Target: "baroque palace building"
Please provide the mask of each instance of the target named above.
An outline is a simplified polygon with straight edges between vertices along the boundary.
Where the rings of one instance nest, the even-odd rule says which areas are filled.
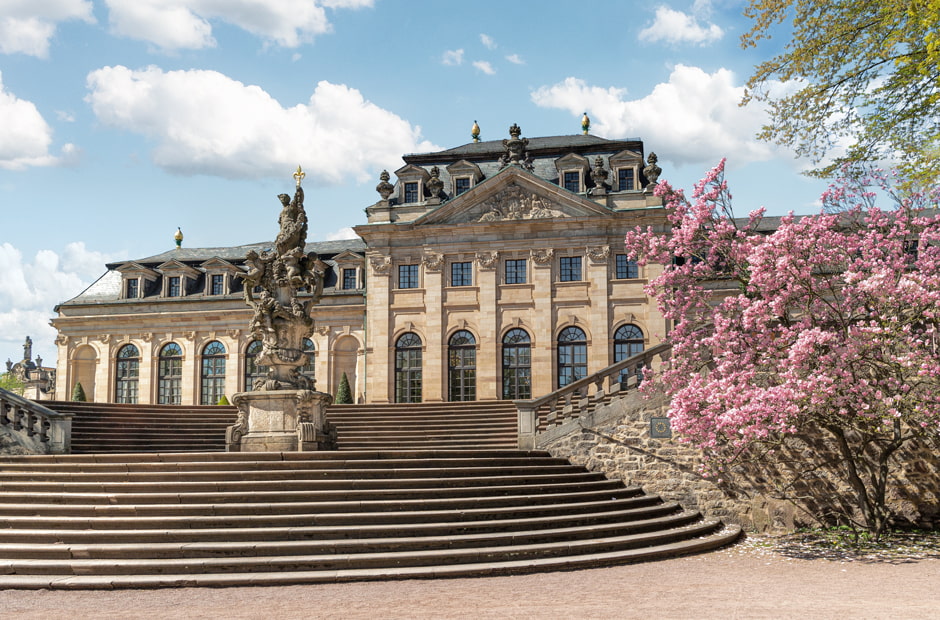
[[[628,227],[666,225],[661,201],[650,193],[660,173],[654,153],[646,160],[640,139],[609,140],[590,135],[584,134],[526,139],[514,124],[507,140],[479,141],[476,123],[471,143],[441,152],[405,155],[394,185],[385,171],[377,188],[381,200],[366,208],[368,223],[355,227],[357,239],[307,244],[328,267],[321,301],[314,308],[315,331],[304,345],[309,357],[304,372],[317,380],[317,389],[334,395],[345,372],[356,400],[371,403],[535,398],[658,343],[668,327],[643,287],[661,266],[638,267],[624,254],[623,237]],[[261,345],[250,337],[251,308],[244,302],[241,274],[247,273],[246,255],[271,247],[271,242],[225,248],[182,248],[180,234],[176,248],[155,256],[108,264],[106,273],[80,295],[57,306],[58,360],[55,398],[67,399],[79,381],[90,401],[214,405],[222,396],[248,390],[265,371],[254,362]]]

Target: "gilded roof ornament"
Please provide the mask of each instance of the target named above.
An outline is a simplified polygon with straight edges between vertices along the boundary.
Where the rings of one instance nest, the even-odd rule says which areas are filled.
[[[183,234],[179,226],[174,236],[175,243],[177,248],[181,248],[181,245],[184,238]]]
[[[588,135],[591,123],[591,122],[586,112],[585,112],[581,120],[581,125],[583,135]]]
[[[301,181],[305,178],[306,174],[302,169],[300,165],[298,165],[297,169],[293,176],[296,182],[296,187],[301,187]]]
[[[480,142],[480,135],[481,131],[479,125],[475,119],[473,125],[471,129],[471,136],[474,142]]]

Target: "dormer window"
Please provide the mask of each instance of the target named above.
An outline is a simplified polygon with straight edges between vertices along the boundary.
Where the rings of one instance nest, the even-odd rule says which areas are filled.
[[[419,202],[419,182],[406,182],[404,185],[404,203],[415,203]]]
[[[128,278],[125,282],[125,297],[129,299],[135,299],[139,297],[139,278]]]
[[[146,297],[148,293],[148,283],[153,283],[158,281],[159,273],[150,268],[135,262],[129,262],[116,267],[116,271],[120,272],[122,276],[122,288],[121,290],[123,299],[138,299]]]
[[[223,274],[212,274],[210,277],[210,295],[225,295],[225,278]]]
[[[632,168],[619,168],[617,171],[618,187],[618,191],[631,191],[635,189],[635,169],[631,167]]]
[[[177,297],[181,296],[181,277],[177,276],[172,276],[168,278],[167,289],[167,297]]]
[[[576,193],[581,192],[581,174],[577,171],[567,171],[563,173],[563,187],[569,191]]]
[[[454,195],[456,196],[461,194],[469,190],[471,186],[471,177],[461,177],[454,179]]]

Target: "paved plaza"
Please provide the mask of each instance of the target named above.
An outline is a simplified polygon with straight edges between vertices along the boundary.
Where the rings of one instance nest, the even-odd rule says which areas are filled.
[[[78,619],[85,618],[165,618],[208,619],[261,618],[266,620],[324,618],[381,620],[387,618],[540,618],[738,619],[767,618],[836,619],[915,619],[940,618],[940,558],[836,559],[790,557],[747,542],[732,548],[708,554],[609,568],[508,577],[426,580],[260,588],[182,589],[100,592],[0,591],[0,608],[6,618]]]

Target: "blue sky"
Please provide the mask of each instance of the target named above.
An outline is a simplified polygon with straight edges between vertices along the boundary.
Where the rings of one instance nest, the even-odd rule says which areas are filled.
[[[738,37],[750,27],[742,12],[745,2],[668,0],[660,4],[621,1],[458,2],[399,0],[0,0],[0,360],[20,358],[23,337],[32,335],[35,351],[49,361],[55,359],[54,332],[47,324],[55,304],[75,295],[102,273],[104,262],[152,255],[170,248],[178,225],[189,247],[212,247],[264,241],[276,236],[277,194],[291,189],[295,166],[304,166],[311,240],[349,237],[349,227],[365,222],[364,208],[379,199],[374,190],[380,171],[400,168],[402,153],[448,148],[468,142],[474,119],[481,125],[483,139],[502,139],[513,122],[529,137],[579,133],[582,112],[592,117],[592,134],[608,138],[640,137],[658,155],[664,179],[687,189],[722,157],[728,157],[728,177],[739,215],[763,205],[773,214],[814,212],[825,184],[799,174],[809,163],[753,138],[766,118],[762,108],[737,106],[753,65],[777,52],[785,39],[778,36],[759,49],[741,50]]]

